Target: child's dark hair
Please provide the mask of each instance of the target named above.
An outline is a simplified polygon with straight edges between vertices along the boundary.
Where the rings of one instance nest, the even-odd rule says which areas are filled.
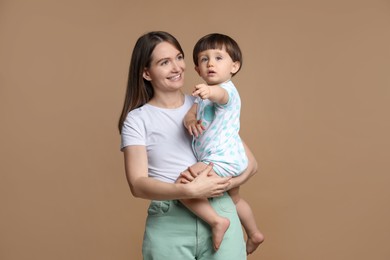
[[[223,49],[224,46],[226,51],[230,56],[234,62],[240,62],[240,68],[235,74],[241,69],[243,60],[241,51],[236,41],[230,37],[226,35],[217,33],[212,33],[205,36],[198,40],[194,47],[193,52],[193,61],[196,67],[198,64],[198,56],[200,52],[211,49]]]

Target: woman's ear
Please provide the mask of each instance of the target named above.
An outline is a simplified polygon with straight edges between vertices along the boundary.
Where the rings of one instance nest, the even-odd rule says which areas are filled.
[[[239,61],[234,61],[236,62],[233,62],[231,70],[231,74],[233,74],[233,75],[238,72],[238,69],[239,71],[241,65]]]
[[[151,78],[147,69],[144,69],[143,76],[144,79],[148,81],[151,81]]]

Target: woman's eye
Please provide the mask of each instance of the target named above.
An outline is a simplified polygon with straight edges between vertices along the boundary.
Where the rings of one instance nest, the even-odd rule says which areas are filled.
[[[177,59],[179,60],[183,60],[184,58],[185,57],[181,54],[182,55],[178,55]]]
[[[169,63],[168,62],[167,60],[164,61],[163,62],[162,60],[161,65],[165,65]]]

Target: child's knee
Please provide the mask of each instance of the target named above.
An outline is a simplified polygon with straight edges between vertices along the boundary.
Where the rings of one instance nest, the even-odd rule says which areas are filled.
[[[207,166],[208,165],[202,162],[198,162],[194,164],[195,165],[190,166],[190,169],[192,172],[197,174],[204,170]]]

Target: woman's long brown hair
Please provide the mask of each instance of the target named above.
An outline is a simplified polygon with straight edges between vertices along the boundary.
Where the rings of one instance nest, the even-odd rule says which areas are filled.
[[[133,50],[129,68],[128,80],[124,103],[118,124],[119,133],[121,134],[123,124],[129,112],[145,104],[153,97],[154,93],[153,87],[151,83],[143,78],[144,69],[150,66],[153,51],[158,44],[162,42],[168,42],[175,46],[184,56],[184,53],[177,39],[169,33],[161,31],[154,31],[142,35],[137,41]]]

